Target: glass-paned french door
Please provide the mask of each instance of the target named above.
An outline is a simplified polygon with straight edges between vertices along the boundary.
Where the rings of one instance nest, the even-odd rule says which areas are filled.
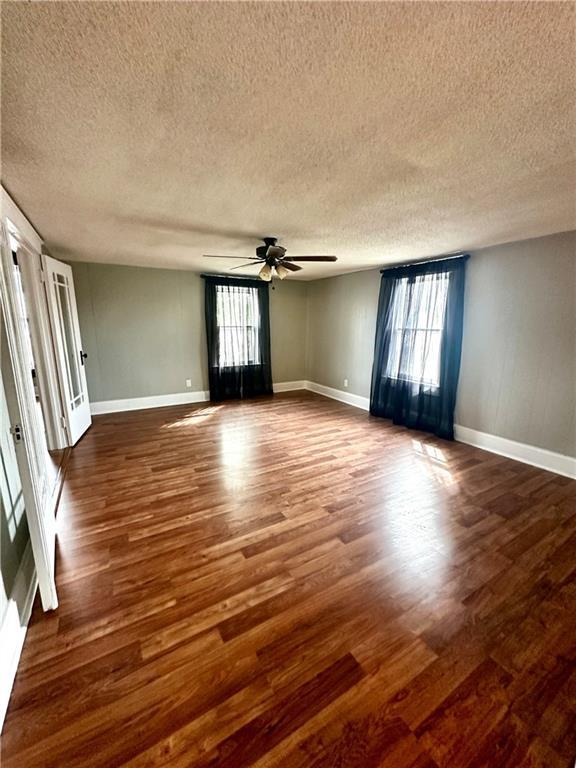
[[[57,363],[70,443],[74,445],[91,424],[91,417],[86,380],[84,359],[85,355],[82,348],[71,266],[43,254],[43,260],[51,325],[55,344]]]

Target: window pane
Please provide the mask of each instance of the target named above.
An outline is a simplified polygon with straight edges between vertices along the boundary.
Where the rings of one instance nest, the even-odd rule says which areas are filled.
[[[398,281],[393,297],[392,312],[392,328],[397,329],[401,329],[405,327],[406,323],[407,295],[408,283],[408,279],[406,278]]]
[[[398,282],[394,292],[390,325],[391,335],[386,374],[390,378],[403,379],[436,387],[439,385],[441,344],[449,279],[449,274],[419,276],[410,281],[406,278]]]
[[[81,394],[81,390],[78,367],[78,359],[79,353],[76,348],[69,302],[68,286],[58,281],[56,285],[59,299],[58,304],[62,334],[62,338],[67,365],[72,408]]]
[[[259,334],[260,316],[257,289],[241,286],[218,286],[216,290],[216,300],[217,321],[219,336],[219,365],[224,367],[229,366],[256,365],[260,363]]]

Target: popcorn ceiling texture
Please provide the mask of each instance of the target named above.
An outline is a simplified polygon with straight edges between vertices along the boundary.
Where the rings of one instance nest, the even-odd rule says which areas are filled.
[[[53,255],[69,259],[180,268],[225,270],[236,262],[203,260],[203,252],[252,256],[258,235],[278,235],[291,253],[336,253],[338,264],[307,265],[298,278],[308,279],[410,259],[524,239],[575,228],[575,16],[573,3],[474,2],[420,3],[280,3],[147,2],[25,3],[2,3],[2,181],[39,230]]]

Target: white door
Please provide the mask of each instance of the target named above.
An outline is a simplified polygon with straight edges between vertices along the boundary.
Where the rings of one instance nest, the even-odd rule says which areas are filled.
[[[75,444],[91,424],[91,415],[86,380],[84,360],[87,356],[82,348],[76,301],[71,267],[46,255],[42,256],[45,275],[50,320],[56,349],[56,356],[66,420],[71,445]]]
[[[5,229],[2,224],[0,250],[0,359],[1,381],[0,394],[5,412],[4,426],[9,433],[2,436],[2,456],[8,456],[9,452],[6,442],[10,439],[18,468],[43,607],[46,611],[58,606],[55,581],[55,547],[56,525],[51,497],[51,478],[44,427],[37,401],[28,360],[26,343],[29,337],[25,314],[22,310],[16,272]]]

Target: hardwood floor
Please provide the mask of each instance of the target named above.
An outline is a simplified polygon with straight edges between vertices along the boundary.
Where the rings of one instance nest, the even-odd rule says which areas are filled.
[[[576,754],[576,482],[482,451],[391,426],[356,409],[302,391],[251,402],[177,407],[99,417],[69,458],[59,514],[58,587],[61,607],[52,615],[34,611],[3,734],[3,768],[114,766],[345,768],[506,768],[570,766]]]

